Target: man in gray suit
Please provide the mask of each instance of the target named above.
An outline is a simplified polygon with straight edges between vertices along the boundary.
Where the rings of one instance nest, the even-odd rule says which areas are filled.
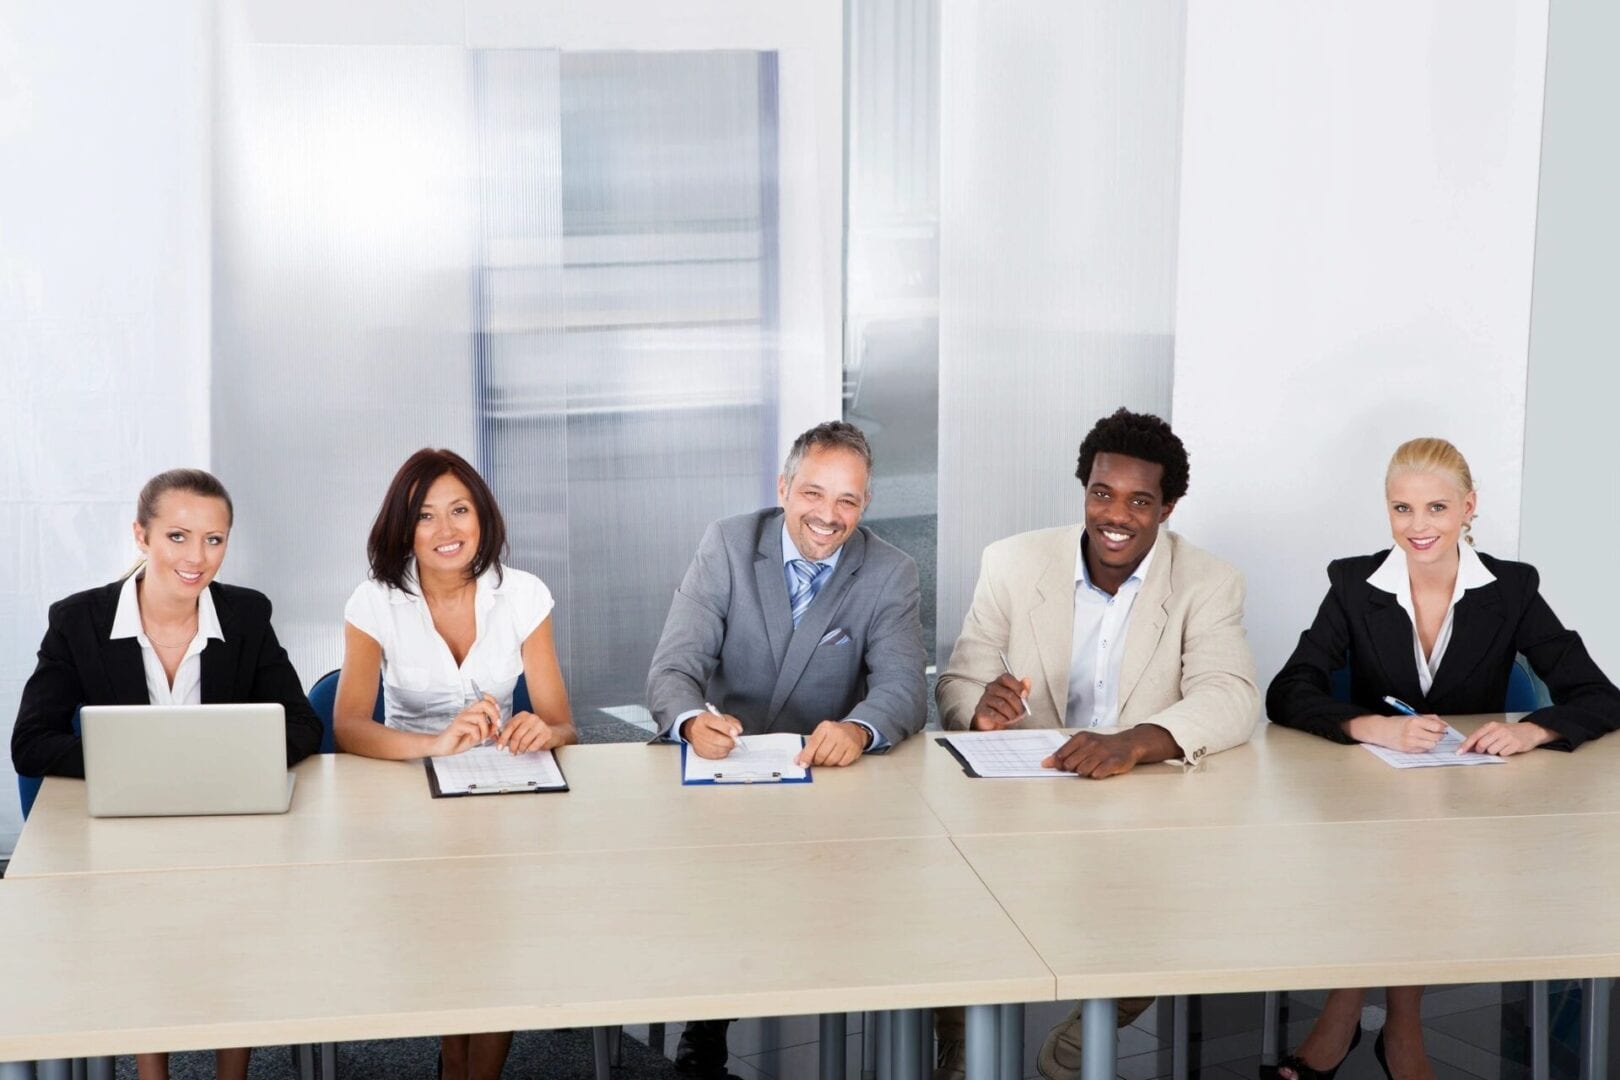
[[[778,482],[779,506],[711,523],[673,600],[649,673],[646,696],[661,738],[687,742],[702,757],[724,758],[744,733],[793,732],[807,736],[800,760],[805,765],[849,766],[865,753],[886,750],[922,728],[926,719],[925,653],[919,617],[919,579],[914,560],[858,524],[870,501],[871,451],[861,430],[845,422],[826,422],[807,431],[794,442]],[[727,1020],[688,1024],[676,1056],[677,1071],[699,1077],[725,1076]]]

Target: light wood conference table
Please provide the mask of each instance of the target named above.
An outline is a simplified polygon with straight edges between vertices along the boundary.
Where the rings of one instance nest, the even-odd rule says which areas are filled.
[[[915,790],[894,775],[900,759],[929,749],[913,738],[888,755],[875,755],[848,769],[817,768],[809,785],[681,785],[678,747],[622,743],[566,747],[557,755],[571,788],[569,792],[432,799],[420,761],[381,761],[344,754],[316,755],[297,765],[292,807],[286,815],[97,819],[87,816],[84,782],[47,778],[14,852],[6,878],[147,870],[483,856],[947,835],[943,825]]]
[[[246,997],[221,994],[173,1023],[120,1006],[117,991],[91,1002],[74,989],[75,1028],[61,1028],[30,1000],[0,1000],[0,1057],[367,1037],[406,1034],[968,1003],[971,1073],[992,1075],[993,1004],[1080,997],[1102,1004],[1118,994],[1171,994],[1349,984],[1342,961],[1308,931],[1266,939],[1281,910],[1330,928],[1399,901],[1406,878],[1427,873],[1441,890],[1419,910],[1472,910],[1506,934],[1516,874],[1562,859],[1565,884],[1598,892],[1608,871],[1577,845],[1588,832],[1620,822],[1620,740],[1601,740],[1572,755],[1544,751],[1473,769],[1394,770],[1364,750],[1264,726],[1252,744],[1210,758],[1196,771],[1157,765],[1106,782],[970,780],[930,732],[847,770],[818,769],[814,784],[788,787],[681,788],[673,748],[629,744],[568,748],[561,756],[572,793],[430,800],[420,765],[332,756],[303,763],[292,813],[279,817],[98,821],[84,817],[82,783],[48,780],[19,843],[11,877],[0,889],[0,934],[15,947],[32,911],[63,924],[74,911],[141,933],[114,909],[145,896],[209,917],[226,895],[182,886],[217,879],[239,889],[283,883],[300,918],[269,904],[258,910],[253,947],[234,945],[228,978]],[[518,893],[538,912],[550,912],[554,881],[572,905],[603,906],[599,949],[556,953],[543,998],[476,997],[466,1016],[433,996],[379,1012],[315,993],[297,1013],[289,986],[252,1003],[262,978],[302,950],[313,925],[315,958],[361,957],[394,973],[379,989],[352,971],[355,993],[387,992],[399,980],[425,978],[432,965],[393,956],[389,892],[367,893],[379,937],[334,934],[305,896],[339,897],[344,879],[393,882],[417,899],[416,874],[455,880],[460,868],[483,876],[509,913]],[[649,985],[643,935],[654,935],[656,954],[736,955],[736,945],[687,932],[653,897],[624,898],[616,873],[654,893],[666,874],[699,899],[773,904],[739,868],[769,856],[814,869],[804,887],[844,916],[881,928],[884,947],[940,955],[901,978],[858,968],[822,945],[797,954],[796,921],[781,917],[748,930],[751,964],[775,968],[774,934],[792,940],[783,956],[810,965],[797,973],[671,969]],[[1434,981],[1600,976],[1620,970],[1606,943],[1620,941],[1611,923],[1574,921],[1565,909],[1559,935],[1526,934],[1534,956],[1475,948],[1422,958]],[[869,918],[866,903],[894,879],[863,858],[887,844],[920,852],[953,851],[981,891],[951,927]],[[1359,983],[1404,981],[1405,945],[1374,922]],[[992,963],[966,978],[943,959],[994,955],[1012,924],[1034,950],[1012,943],[1011,961],[1037,960],[1047,982]],[[186,954],[212,940],[206,921],[152,927],[158,944]],[[1424,848],[1430,822],[1447,835],[1496,838],[1492,849],[1453,855]],[[47,948],[13,953],[42,974],[35,982],[82,985]],[[1112,1009],[1087,1041],[1088,1067],[1112,1069]],[[520,952],[550,946],[551,923],[510,922]],[[1153,926],[1159,953],[1126,951],[1135,925]],[[1283,886],[1301,859],[1317,892],[1301,895]],[[719,877],[681,879],[679,867],[727,866]],[[403,908],[409,935],[427,927],[414,899]],[[596,873],[552,878],[538,867],[586,867]],[[99,963],[113,964],[121,938],[109,932]],[[1091,1060],[1106,1042],[1110,1064]],[[1467,731],[1484,718],[1453,719]],[[1351,872],[1362,884],[1336,890]],[[1240,902],[1242,918],[1220,917]]]
[[[0,953],[7,957],[8,978],[0,981],[0,1060],[466,1032],[1053,999],[1053,976],[946,837],[672,849],[63,876],[5,883],[0,889]],[[853,921],[870,928],[854,947],[828,947]]]

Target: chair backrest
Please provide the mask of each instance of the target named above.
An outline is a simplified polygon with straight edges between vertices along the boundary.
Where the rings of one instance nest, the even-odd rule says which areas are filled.
[[[335,741],[333,717],[335,706],[335,698],[340,670],[333,670],[320,677],[311,687],[308,695],[310,703],[322,721],[323,732],[320,753],[335,753]],[[513,712],[533,711],[524,675],[520,673],[513,691]],[[383,723],[385,719],[384,701],[382,684],[380,676],[372,717],[375,722]],[[32,799],[31,795],[26,801],[31,805]]]
[[[1531,712],[1551,704],[1550,694],[1545,685],[1528,667],[1528,663],[1521,654],[1515,657],[1503,706],[1504,712]],[[1350,702],[1351,670],[1347,664],[1330,672],[1330,693],[1336,701]]]

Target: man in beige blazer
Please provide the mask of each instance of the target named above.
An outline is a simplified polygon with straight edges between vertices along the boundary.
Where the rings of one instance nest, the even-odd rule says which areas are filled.
[[[1182,758],[1190,763],[1247,741],[1260,716],[1260,695],[1242,623],[1244,584],[1238,570],[1162,527],[1187,489],[1189,471],[1186,450],[1163,419],[1122,409],[1098,422],[1081,444],[1076,475],[1085,485],[1083,523],[1015,535],[986,547],[971,607],[935,690],[942,723],[946,729],[1073,728],[1077,732],[1047,761],[1059,768],[1097,779],[1126,773],[1139,764]],[[1050,1034],[1037,1062],[1047,1080],[1079,1077],[1079,1010]],[[957,1063],[958,1027],[940,1010],[940,1075],[949,1077]],[[1119,1023],[1126,1026],[1150,1004],[1151,999],[1121,999]]]

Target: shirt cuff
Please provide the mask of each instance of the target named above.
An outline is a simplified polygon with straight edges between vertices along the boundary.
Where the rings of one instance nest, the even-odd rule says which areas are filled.
[[[679,714],[663,737],[664,741],[676,743],[685,743],[686,741],[681,734],[681,729],[687,720],[704,712],[704,709],[693,709]]]
[[[889,743],[873,725],[853,717],[847,717],[845,722],[858,724],[870,734],[870,742],[864,752],[869,753],[884,751],[889,749]]]

